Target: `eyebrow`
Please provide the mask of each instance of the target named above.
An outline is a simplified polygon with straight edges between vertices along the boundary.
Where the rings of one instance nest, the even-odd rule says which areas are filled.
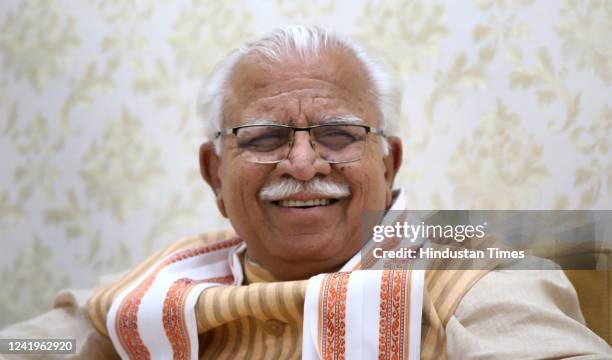
[[[328,116],[324,117],[322,122],[320,123],[323,124],[346,124],[363,125],[365,124],[363,120],[359,117],[355,115],[349,114],[345,114],[347,115],[340,115]]]
[[[268,119],[248,118],[247,118],[244,123],[239,126],[256,125],[279,125],[279,123],[275,121]]]
[[[365,125],[364,121],[359,117],[355,115],[351,114],[346,114],[340,115],[325,116],[320,124],[344,124]],[[239,126],[258,125],[280,125],[279,123],[273,120],[262,118],[248,118]]]

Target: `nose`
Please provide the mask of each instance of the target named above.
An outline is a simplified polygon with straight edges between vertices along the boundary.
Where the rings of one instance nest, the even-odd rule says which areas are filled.
[[[288,175],[300,181],[308,181],[318,175],[328,175],[331,171],[331,166],[317,155],[310,140],[309,133],[305,131],[303,132],[296,132],[293,141],[292,147],[287,157],[277,165],[283,175]]]

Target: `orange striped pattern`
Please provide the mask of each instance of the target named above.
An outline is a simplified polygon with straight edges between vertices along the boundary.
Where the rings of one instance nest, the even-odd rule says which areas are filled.
[[[185,249],[194,249],[233,237],[236,233],[229,231],[222,231],[217,233],[203,234],[187,238],[177,242],[153,255],[137,266],[126,274],[118,281],[100,288],[90,300],[88,307],[90,319],[96,330],[108,338],[108,333],[106,327],[106,317],[114,299],[122,291],[131,283],[141,276],[149,269],[166,257],[177,251]]]
[[[138,328],[138,313],[142,298],[150,288],[160,271],[169,265],[181,260],[222,249],[232,247],[238,245],[242,240],[236,237],[234,238],[195,249],[189,249],[183,250],[168,258],[158,265],[153,272],[124,298],[119,308],[115,327],[118,339],[130,358],[145,359],[149,359],[150,355],[140,336]]]
[[[382,273],[380,297],[380,304],[379,343],[379,360],[396,359],[408,359],[409,342],[405,343],[401,341],[409,341],[410,288],[411,284],[411,271],[386,270]]]
[[[170,342],[173,350],[173,360],[183,360],[191,358],[190,350],[191,346],[184,313],[186,297],[193,287],[200,283],[206,282],[226,284],[231,284],[234,280],[233,276],[229,276],[213,278],[200,281],[194,281],[190,279],[180,279],[174,282],[170,288],[164,300],[163,309],[163,325],[166,335]]]
[[[191,346],[187,328],[184,317],[184,303],[187,293],[198,283],[190,279],[179,279],[172,284],[164,300],[163,309],[163,327],[172,347],[174,360],[183,360],[190,359],[190,352]]]
[[[323,334],[319,334],[321,353],[322,358],[326,360],[341,360],[345,359],[346,311],[346,296],[348,287],[348,283],[350,274],[345,272],[326,274],[321,287],[321,293],[319,297],[320,301],[319,308],[322,309],[320,330]]]

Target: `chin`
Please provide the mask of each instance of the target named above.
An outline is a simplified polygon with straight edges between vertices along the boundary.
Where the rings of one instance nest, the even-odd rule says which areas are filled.
[[[339,261],[344,257],[348,256],[349,258],[354,254],[344,255],[348,250],[346,240],[334,238],[327,233],[327,236],[320,234],[297,234],[283,237],[279,242],[273,242],[277,245],[270,249],[274,256],[289,260],[301,260],[315,262]]]

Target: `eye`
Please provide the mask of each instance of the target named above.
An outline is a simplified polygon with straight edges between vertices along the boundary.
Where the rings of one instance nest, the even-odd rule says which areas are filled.
[[[268,127],[261,126],[263,127],[252,127],[242,128],[237,135],[238,141],[238,146],[244,149],[255,152],[266,152],[275,150],[284,145],[289,141],[288,132],[286,128]]]
[[[333,150],[339,150],[356,142],[363,140],[365,136],[365,130],[358,126],[352,126],[346,125],[344,126],[324,126],[316,129],[316,141],[321,145]]]

